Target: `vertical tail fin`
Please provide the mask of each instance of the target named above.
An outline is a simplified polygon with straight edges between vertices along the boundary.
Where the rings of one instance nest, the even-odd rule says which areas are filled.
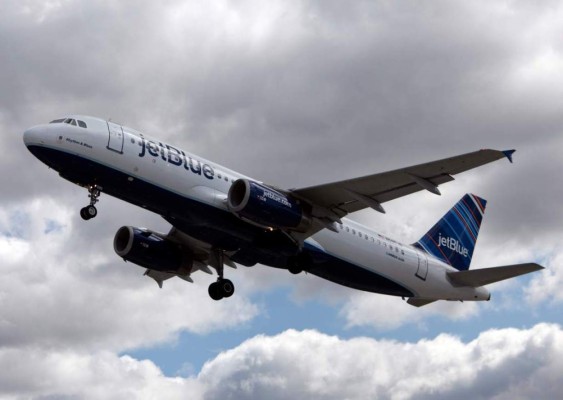
[[[487,201],[472,194],[467,194],[447,213],[417,242],[414,245],[419,248],[459,270],[468,270],[470,266],[472,256],[483,217]]]

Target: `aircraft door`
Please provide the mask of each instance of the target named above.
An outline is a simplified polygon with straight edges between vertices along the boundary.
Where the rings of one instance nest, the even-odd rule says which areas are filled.
[[[108,127],[109,137],[108,142],[107,149],[123,154],[124,136],[123,130],[121,126],[114,123],[107,121]]]
[[[426,280],[428,272],[428,260],[426,255],[421,253],[417,252],[418,262],[418,267],[417,271],[415,275],[419,278],[423,280]]]

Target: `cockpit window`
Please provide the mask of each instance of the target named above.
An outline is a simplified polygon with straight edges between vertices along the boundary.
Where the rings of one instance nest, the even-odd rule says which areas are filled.
[[[74,126],[78,126],[82,128],[87,128],[87,124],[84,121],[72,119],[73,118],[65,118],[61,119],[56,119],[50,122],[51,123],[64,123],[69,124]]]

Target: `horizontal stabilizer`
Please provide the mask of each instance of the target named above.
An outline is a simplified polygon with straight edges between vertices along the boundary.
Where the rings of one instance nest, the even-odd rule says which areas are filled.
[[[462,271],[450,272],[447,274],[449,279],[454,285],[459,286],[479,287],[525,274],[543,269],[544,267],[534,263],[524,263],[526,264],[521,264],[497,267]]]
[[[421,307],[434,302],[438,300],[432,299],[415,298],[413,297],[408,299],[407,303],[413,306],[417,307]]]

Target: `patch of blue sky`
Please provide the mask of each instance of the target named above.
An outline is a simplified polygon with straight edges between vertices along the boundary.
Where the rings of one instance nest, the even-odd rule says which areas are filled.
[[[237,327],[205,334],[181,333],[176,343],[129,351],[124,353],[138,359],[149,359],[161,368],[166,376],[184,376],[198,373],[205,362],[216,357],[221,352],[234,348],[246,340],[260,334],[269,335],[276,335],[288,329],[304,330],[313,329],[328,335],[336,335],[343,339],[358,337],[368,337],[379,340],[389,340],[405,342],[415,342],[427,338],[431,339],[443,333],[454,335],[466,342],[473,340],[484,330],[513,327],[522,328],[530,327],[540,322],[563,323],[559,308],[545,303],[534,308],[525,303],[522,289],[530,278],[520,278],[519,286],[504,292],[502,296],[510,297],[510,308],[489,306],[485,303],[478,303],[479,313],[466,319],[456,320],[438,315],[428,317],[421,322],[407,323],[396,329],[381,331],[368,326],[347,328],[345,319],[339,314],[339,307],[325,304],[314,299],[298,304],[290,300],[291,288],[281,288],[253,296],[252,301],[260,305],[264,312],[249,322]],[[206,298],[201,301],[211,301]]]
[[[8,226],[3,227],[3,236],[15,238],[22,239],[26,238],[26,235],[29,230],[31,220],[29,214],[25,212],[20,210],[16,210],[9,214],[8,223],[7,221]]]
[[[186,364],[192,365],[194,372],[199,372],[205,361],[215,358],[220,352],[234,348],[246,340],[260,334],[269,335],[274,335],[289,329],[303,330],[308,329],[314,329],[326,333],[341,333],[342,321],[338,316],[338,310],[318,302],[310,301],[303,304],[296,304],[289,299],[290,288],[282,288],[259,294],[251,299],[255,303],[260,304],[262,309],[266,311],[250,321],[240,326],[227,330],[217,331],[204,334],[182,333],[176,343],[131,351],[123,353],[139,359],[149,359],[159,366],[167,376],[174,376],[186,370]],[[201,301],[212,301],[206,298]]]
[[[45,226],[44,233],[46,234],[57,233],[61,231],[65,227],[57,221],[50,219],[45,219]]]

